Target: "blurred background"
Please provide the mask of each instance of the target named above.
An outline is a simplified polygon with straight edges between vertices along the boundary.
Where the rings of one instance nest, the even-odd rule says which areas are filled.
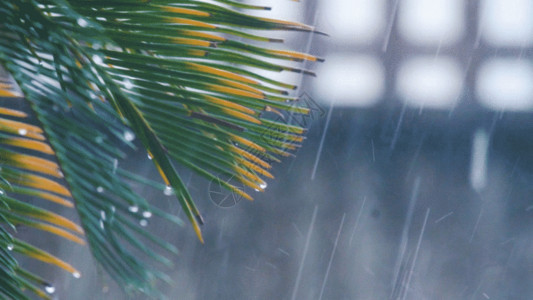
[[[259,14],[313,24],[320,31],[328,34],[279,33],[287,42],[285,47],[308,52],[326,58],[325,63],[305,65],[317,73],[317,78],[295,74],[275,74],[286,80],[301,84],[296,92],[314,112],[308,118],[297,120],[310,128],[307,139],[294,158],[286,159],[272,170],[277,179],[269,182],[265,193],[257,193],[253,204],[227,193],[221,200],[210,183],[186,171],[182,171],[205,218],[205,246],[198,242],[189,225],[181,228],[151,220],[147,226],[179,247],[181,255],[169,272],[175,282],[172,286],[161,284],[161,291],[173,299],[533,299],[533,39],[533,0],[311,0],[256,0],[247,2],[272,6],[272,11]],[[79,266],[85,280],[78,280],[63,272],[56,272],[56,299],[130,299],[99,269],[85,248],[61,242],[51,252]],[[144,153],[132,153],[130,160],[119,163],[146,176],[159,177]],[[159,191],[142,190],[143,194],[168,211],[180,214],[178,202]],[[48,245],[53,238],[41,236],[41,242]]]

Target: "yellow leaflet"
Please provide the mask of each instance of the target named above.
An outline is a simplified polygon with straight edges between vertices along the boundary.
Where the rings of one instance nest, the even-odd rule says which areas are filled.
[[[85,243],[85,241],[77,236],[74,235],[68,232],[57,227],[46,224],[40,223],[35,223],[37,224],[33,225],[34,228],[44,230],[62,237],[82,245],[86,244]]]
[[[80,234],[84,234],[84,233],[83,229],[73,222],[66,218],[61,216],[54,213],[53,213],[48,212],[44,214],[40,213],[28,213],[28,216],[29,215],[42,220],[71,230],[76,232]]]
[[[274,177],[272,174],[265,170],[259,167],[258,165],[251,163],[248,161],[242,158],[238,157],[235,157],[236,161],[240,163],[246,167],[255,171],[260,174],[269,178],[274,179]]]
[[[171,17],[170,18],[166,18],[168,21],[168,23],[175,23],[200,27],[213,29],[217,27],[216,26],[211,24],[199,21],[183,18]]]
[[[260,187],[260,186],[253,182],[248,180],[245,178],[241,176],[237,176],[237,179],[243,183],[244,184],[256,190],[260,191],[264,191],[264,189]]]
[[[248,114],[252,114],[256,113],[253,110],[239,104],[238,104],[225,100],[213,96],[205,95],[204,94],[204,98],[210,102],[215,104],[224,106],[228,108],[234,109]]]
[[[166,6],[159,6],[161,7],[163,11],[175,13],[182,14],[197,16],[206,17],[210,16],[210,14],[206,12],[190,9],[176,7]]]
[[[175,38],[171,38],[171,41],[177,44],[188,45],[194,46],[209,47],[211,46],[211,42],[202,40],[192,39],[187,38],[173,37]]]
[[[13,91],[10,91],[6,89],[1,89],[0,87],[0,97],[14,97],[18,98],[23,96],[22,95]]]
[[[250,201],[253,201],[253,198],[249,195],[240,189],[232,185],[230,185],[230,189],[237,194]]]
[[[256,118],[237,111],[229,109],[223,108],[220,109],[230,116],[231,116],[257,124],[261,124],[261,121]]]
[[[266,149],[246,139],[241,137],[234,134],[230,134],[230,137],[235,141],[240,144],[244,145],[246,147],[252,148],[261,152],[266,152]]]
[[[217,41],[226,41],[226,38],[216,35],[208,33],[195,31],[189,30],[184,30],[180,32],[188,36],[195,37],[204,38]]]
[[[196,219],[192,216],[188,217],[193,226],[195,233],[203,245],[204,241],[201,230]],[[188,202],[185,198],[183,202],[185,203],[187,210],[187,211],[192,212],[191,208],[189,204],[189,200]]]
[[[0,126],[5,127],[12,129],[15,129],[21,135],[23,131],[25,136],[36,139],[41,140],[45,140],[44,136],[42,134],[43,132],[41,128],[28,124],[21,122],[6,119],[0,118]]]
[[[221,82],[229,86],[239,89],[247,91],[260,95],[261,95],[264,99],[265,95],[263,92],[256,88],[250,86],[246,84],[241,83],[229,80],[222,79]]]
[[[21,179],[23,180],[17,180],[18,183],[31,187],[47,191],[62,195],[67,197],[71,197],[71,194],[67,188],[60,184],[56,182],[46,178],[37,175],[29,174],[25,174]]]
[[[59,170],[59,166],[55,162],[40,158],[28,155],[22,154],[14,154],[7,158],[7,160],[11,159],[16,162],[18,167],[33,171],[39,172],[44,174],[51,175],[58,178],[62,178],[63,176]]]
[[[9,115],[9,116],[18,117],[24,118],[27,117],[27,114],[21,111],[5,108],[0,108],[0,114]]]
[[[50,193],[41,191],[41,192],[38,193],[38,196],[44,199],[63,205],[69,207],[74,207],[73,203],[65,199]]]
[[[23,254],[38,260],[51,264],[55,265],[66,270],[71,273],[79,273],[78,271],[69,264],[49,254],[45,253],[40,253],[25,251],[23,251]]]
[[[286,25],[298,27],[298,28],[308,30],[314,30],[314,28],[310,26],[306,25],[302,23],[288,21],[282,20],[273,19],[269,18],[259,18],[260,20],[277,24],[281,24]]]
[[[238,89],[222,86],[221,86],[210,84],[205,85],[210,88],[212,91],[216,91],[224,93],[232,94],[234,95],[246,97],[258,99],[264,99],[264,95],[259,95],[251,92],[243,91]]]
[[[244,150],[234,146],[231,146],[232,151],[240,155],[241,155],[247,159],[262,166],[264,168],[271,168],[271,165],[262,160],[256,156]]]
[[[189,62],[185,62],[186,66],[191,69],[210,74],[223,77],[229,79],[231,79],[242,82],[254,84],[260,84],[256,81],[237,74],[231,72],[225,71],[215,68],[195,63]]]
[[[312,61],[314,62],[317,61],[317,57],[310,55],[298,52],[293,51],[279,50],[268,50],[268,52],[275,54],[283,55],[284,56],[288,56],[297,59]]]
[[[54,154],[54,152],[50,146],[48,144],[30,139],[15,137],[12,138],[6,139],[1,142],[8,145],[9,145],[23,148],[38,151],[47,154]]]

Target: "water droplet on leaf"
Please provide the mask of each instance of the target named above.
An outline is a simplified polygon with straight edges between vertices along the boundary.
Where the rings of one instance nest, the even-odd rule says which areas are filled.
[[[148,225],[148,221],[144,219],[141,219],[139,222],[142,227],[146,227]]]
[[[92,59],[95,64],[101,65],[103,64],[103,60],[100,56],[96,55],[94,55],[93,54]]]
[[[53,294],[55,291],[55,287],[51,285],[46,285],[45,287],[45,291],[49,294]]]
[[[164,195],[169,196],[173,194],[173,190],[172,187],[168,186],[166,186],[164,190]]]
[[[81,274],[78,272],[73,272],[72,274],[74,278],[78,279],[81,278]]]
[[[7,250],[12,251],[14,249],[14,245],[13,244],[9,244],[8,246],[7,244]]]
[[[133,87],[133,85],[131,81],[129,80],[124,80],[124,82],[123,83],[125,88],[128,89],[132,89]]]
[[[139,207],[134,205],[135,206],[131,206],[128,208],[130,212],[137,213],[139,211]]]
[[[135,134],[130,131],[126,131],[124,134],[124,139],[129,142],[133,141],[135,138]]]
[[[149,211],[144,211],[142,214],[144,218],[150,218],[152,217],[152,213]]]
[[[77,24],[81,27],[87,27],[88,23],[85,19],[81,18],[80,17],[77,21]]]
[[[21,128],[22,129],[18,129],[18,133],[23,136],[25,136],[27,133],[27,129]]]
[[[96,189],[97,192],[99,193],[103,193],[104,192],[104,188],[100,186],[99,185]]]

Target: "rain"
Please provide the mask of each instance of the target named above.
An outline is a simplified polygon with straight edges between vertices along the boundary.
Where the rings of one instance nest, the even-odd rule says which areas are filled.
[[[299,86],[292,96],[309,95],[310,100],[325,112],[308,118],[308,132],[302,147],[271,169],[275,178],[265,183],[250,202],[230,193],[210,191],[210,182],[184,168],[177,168],[207,221],[203,228],[205,244],[199,243],[189,225],[179,227],[162,221],[137,202],[124,209],[140,214],[139,224],[176,246],[180,253],[173,266],[162,266],[174,283],[157,285],[162,293],[172,299],[395,299],[533,299],[533,99],[533,0],[349,0],[263,1],[244,1],[272,6],[272,10],[256,14],[306,23],[327,34],[278,33],[287,42],[282,46],[326,58],[324,62],[305,64],[316,76],[278,74],[283,81],[288,78]],[[68,247],[59,242],[50,251],[70,262],[76,262],[82,273],[64,274],[49,268],[55,279],[45,290],[59,299],[122,299],[145,299],[127,296],[96,264],[86,247]],[[145,152],[131,150],[127,160],[114,160],[113,171],[119,165],[149,178],[159,178]],[[177,202],[169,200],[175,192],[169,185],[160,189],[135,190],[155,203],[160,209],[184,218]],[[138,143],[132,132],[125,132],[123,137],[127,142]],[[96,190],[104,195],[108,187],[97,186]],[[45,243],[48,237],[36,237],[37,243]],[[214,193],[227,200],[215,200]]]

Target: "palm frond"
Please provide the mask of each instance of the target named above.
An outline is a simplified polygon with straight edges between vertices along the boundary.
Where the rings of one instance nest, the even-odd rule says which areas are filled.
[[[265,43],[278,43],[282,40],[256,34],[257,30],[276,30],[314,32],[313,28],[299,23],[256,17],[234,9],[269,9],[232,1],[155,0],[147,1],[112,0],[108,1],[90,0],[15,0],[0,3],[0,11],[4,19],[0,26],[0,62],[19,85],[20,90],[11,82],[0,82],[0,96],[29,102],[39,124],[33,125],[23,121],[27,113],[5,107],[0,109],[0,141],[5,147],[0,148],[2,169],[0,187],[17,195],[37,197],[72,207],[71,197],[79,214],[83,230],[63,218],[6,196],[2,199],[9,209],[0,209],[8,225],[18,223],[46,230],[77,242],[83,242],[77,235],[67,232],[84,233],[93,254],[114,279],[123,286],[154,295],[153,282],[157,279],[169,280],[164,274],[150,268],[131,251],[133,247],[165,265],[171,262],[146,245],[145,238],[174,254],[177,248],[144,231],[143,225],[152,214],[181,225],[179,219],[156,209],[131,189],[128,182],[133,176],[116,165],[116,160],[124,157],[121,147],[131,145],[135,135],[147,151],[168,189],[172,189],[198,237],[203,242],[200,226],[203,222],[198,206],[191,197],[174,164],[180,164],[248,199],[252,199],[248,192],[219,179],[220,174],[231,176],[250,188],[261,192],[266,186],[265,178],[273,178],[269,170],[278,156],[287,156],[301,145],[305,129],[270,118],[266,112],[300,114],[310,113],[290,93],[296,86],[259,75],[261,70],[313,74],[297,67],[291,62],[320,61],[316,56],[267,47]],[[6,239],[24,254],[57,264],[73,272],[68,266],[13,238],[6,232]],[[32,289],[24,280],[13,280],[9,286]],[[0,291],[13,299],[14,291]],[[54,227],[44,221],[64,228]]]

